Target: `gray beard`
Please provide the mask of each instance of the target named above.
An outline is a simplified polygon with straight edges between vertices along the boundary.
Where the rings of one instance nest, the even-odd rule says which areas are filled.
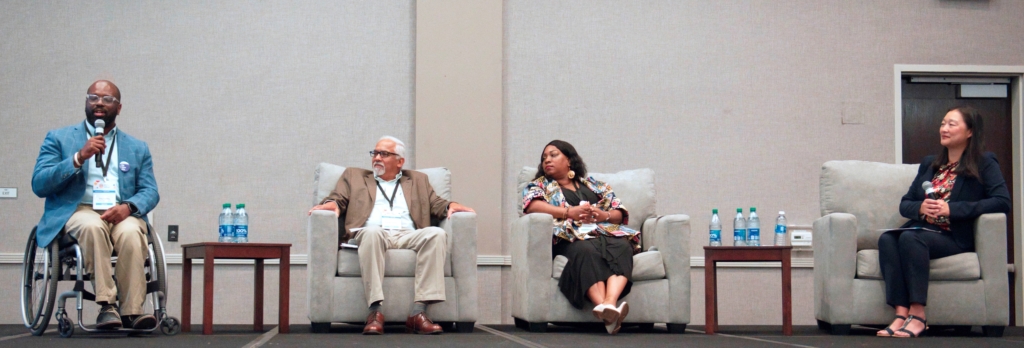
[[[382,166],[374,166],[372,169],[375,176],[382,176],[385,172],[385,168]]]

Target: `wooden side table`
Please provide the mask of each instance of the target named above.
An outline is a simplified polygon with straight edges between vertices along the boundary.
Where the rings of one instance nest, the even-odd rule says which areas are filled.
[[[263,331],[264,259],[280,259],[279,306],[279,333],[289,333],[289,302],[290,250],[291,244],[249,243],[231,243],[205,242],[183,245],[182,312],[182,332],[190,332],[191,325],[192,259],[203,259],[204,292],[203,297],[203,335],[212,334],[213,317],[214,259],[255,259],[254,331]]]
[[[792,336],[791,270],[791,254],[792,246],[772,246],[750,247],[718,246],[714,247],[705,246],[705,289],[706,321],[705,328],[706,334],[714,334],[718,329],[717,300],[717,272],[716,267],[718,262],[752,262],[775,261],[781,262],[782,292],[783,335]]]

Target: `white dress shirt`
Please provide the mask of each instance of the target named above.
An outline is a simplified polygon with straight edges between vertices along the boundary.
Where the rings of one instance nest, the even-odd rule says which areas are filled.
[[[408,206],[404,195],[403,190],[399,184],[399,180],[402,176],[400,171],[393,180],[386,181],[376,175],[374,176],[379,186],[377,190],[373,209],[364,227],[378,227],[382,225],[382,215],[389,210],[397,212],[401,215],[401,219],[402,229],[414,230],[414,225],[410,215]],[[393,208],[384,195],[381,190],[382,188],[388,197],[394,192],[393,203]]]

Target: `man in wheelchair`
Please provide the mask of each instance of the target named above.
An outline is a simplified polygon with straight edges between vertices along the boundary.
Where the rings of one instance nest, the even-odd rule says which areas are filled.
[[[102,307],[96,321],[96,329],[116,329],[122,326],[137,329],[152,329],[158,324],[154,315],[144,313],[143,305],[147,291],[144,267],[148,254],[146,216],[159,202],[159,193],[153,172],[151,156],[147,144],[117,129],[116,119],[122,106],[119,88],[109,81],[95,81],[88,89],[85,106],[86,119],[80,123],[48,132],[42,146],[33,172],[32,187],[34,193],[45,200],[45,210],[36,230],[36,241],[40,247],[55,242],[62,229],[77,241],[83,253],[84,272],[91,274],[97,304]],[[111,275],[111,257],[116,253],[118,259]]]

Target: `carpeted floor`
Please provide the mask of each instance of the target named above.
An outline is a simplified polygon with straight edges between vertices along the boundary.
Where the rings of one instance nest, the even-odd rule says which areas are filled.
[[[702,326],[692,326],[683,334],[669,334],[664,325],[656,325],[653,330],[643,331],[638,328],[624,328],[619,335],[609,336],[599,328],[579,328],[550,326],[547,333],[533,333],[521,330],[511,325],[478,325],[472,333],[449,333],[433,336],[420,336],[405,333],[403,325],[387,326],[384,336],[362,336],[360,326],[335,324],[327,334],[312,334],[308,325],[292,325],[290,334],[278,334],[273,326],[269,332],[253,332],[250,325],[216,325],[213,335],[203,336],[199,325],[193,326],[193,332],[169,337],[159,334],[130,337],[123,335],[93,334],[77,331],[71,338],[61,338],[53,328],[41,337],[27,336],[27,330],[22,325],[0,325],[0,347],[15,347],[22,348],[64,346],[81,347],[243,347],[248,346],[279,347],[350,346],[422,347],[573,347],[590,346],[613,347],[672,347],[689,346],[712,347],[881,347],[897,344],[903,347],[1024,347],[1024,327],[1007,328],[1002,338],[984,337],[978,327],[966,334],[951,331],[932,330],[928,336],[916,339],[874,338],[875,329],[855,326],[849,336],[831,336],[813,326],[796,326],[793,336],[783,336],[779,326],[721,326],[719,335],[704,335]]]

